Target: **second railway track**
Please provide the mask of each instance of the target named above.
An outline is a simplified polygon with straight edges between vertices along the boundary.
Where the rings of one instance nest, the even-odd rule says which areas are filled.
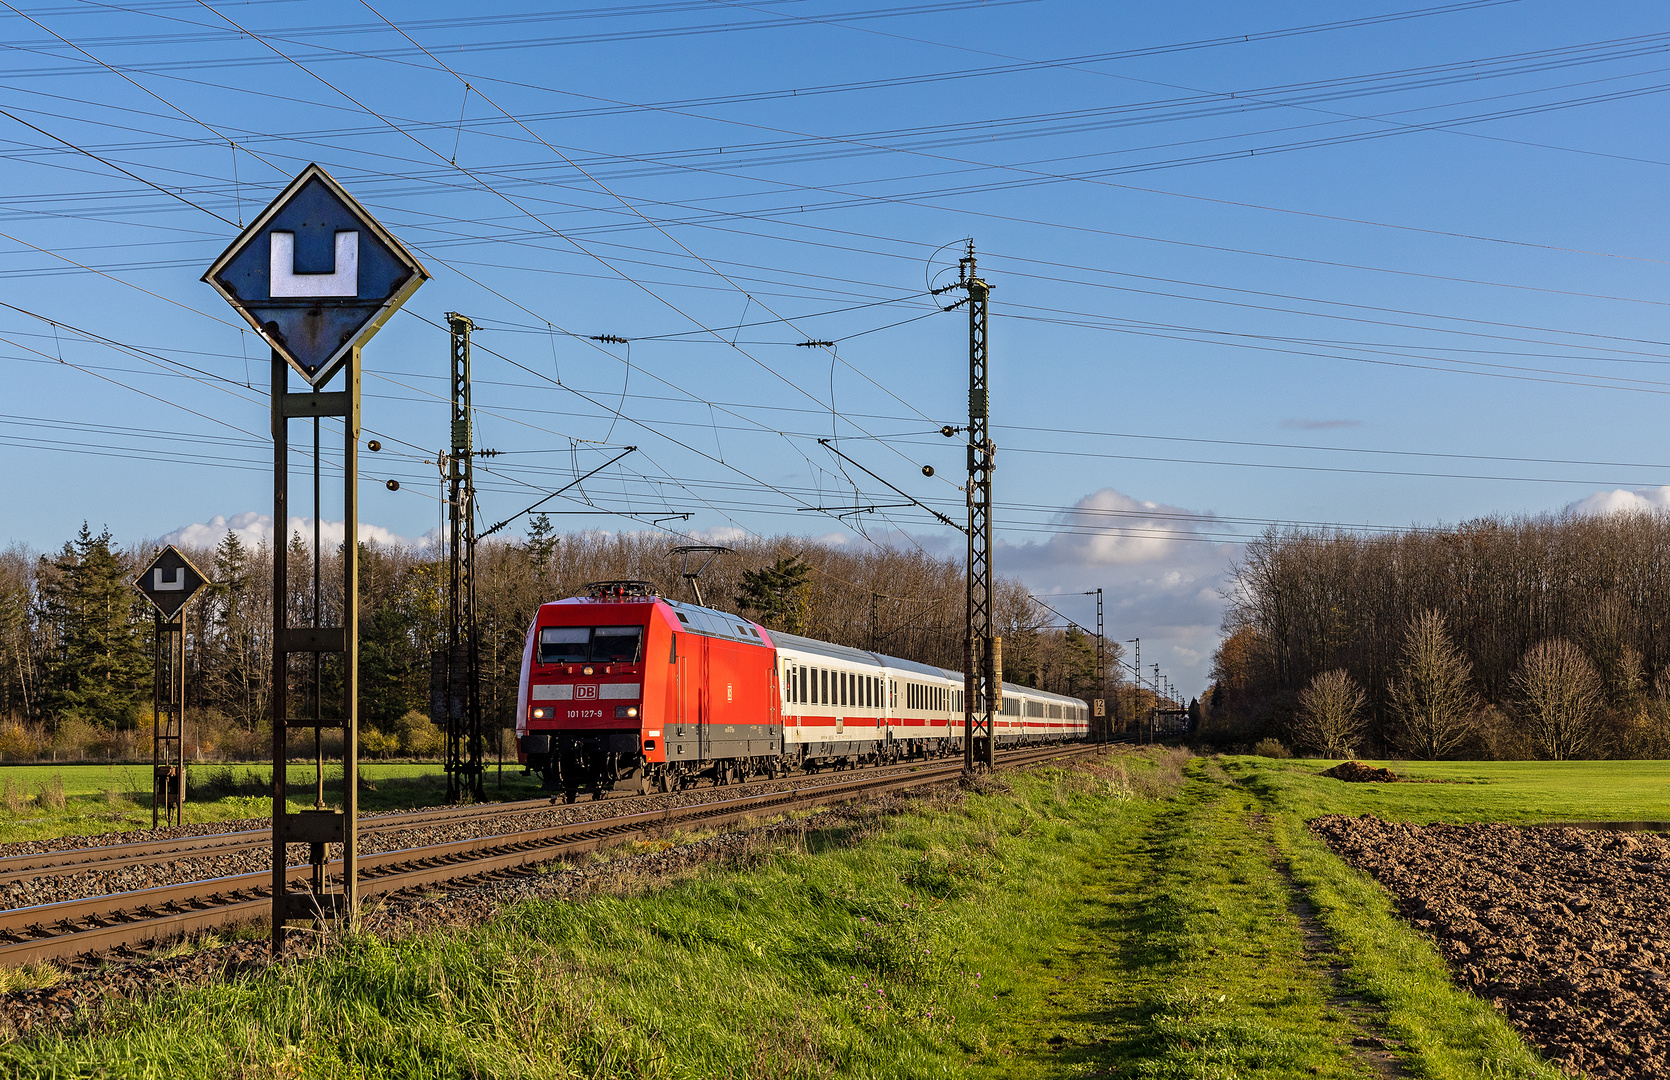
[[[6,895],[11,885],[53,873],[69,874],[227,856],[270,849],[272,835],[267,827],[218,832],[181,833],[159,839],[34,851],[0,858],[0,909],[6,905]],[[376,835],[431,828],[469,827],[474,821],[503,824],[534,815],[556,815],[588,819],[599,806],[612,815],[623,805],[694,799],[713,789],[690,789],[669,793],[623,794],[602,800],[566,804],[556,795],[504,802],[362,815],[358,829],[362,840]],[[884,775],[935,765],[935,759],[864,767],[867,775]],[[750,780],[732,789],[743,792],[796,786],[791,780]],[[808,787],[817,781],[809,780],[797,786]]]
[[[762,814],[775,814],[954,779],[962,769],[956,762],[922,766],[913,771],[876,775],[623,814],[360,855],[360,895],[367,898],[462,879],[504,872],[622,843],[646,832],[680,826],[715,827]],[[0,911],[0,966],[70,959],[265,919],[272,911],[271,869]],[[271,844],[267,830],[199,837],[200,845],[181,847],[190,838],[0,859],[0,887],[25,875],[199,857]],[[393,815],[366,821],[363,832],[405,829],[495,814],[518,816],[551,807],[547,799],[526,803]],[[1014,751],[1000,758],[1000,765],[1012,767],[1096,751],[1094,744]],[[288,891],[285,909],[294,919],[317,913],[309,892]],[[307,884],[309,867],[295,864],[288,872],[291,886]],[[101,852],[95,861],[52,863],[51,855],[84,855]],[[339,859],[327,870],[340,873]],[[8,865],[34,859],[33,866]]]

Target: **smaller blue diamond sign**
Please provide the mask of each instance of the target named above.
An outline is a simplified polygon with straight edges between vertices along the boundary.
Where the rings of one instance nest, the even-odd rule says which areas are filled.
[[[135,587],[151,602],[162,616],[171,620],[208,582],[190,561],[172,545],[163,549],[134,582]]]
[[[421,264],[322,168],[311,163],[240,235],[203,276],[313,387],[323,385],[356,347],[365,343],[429,276]]]

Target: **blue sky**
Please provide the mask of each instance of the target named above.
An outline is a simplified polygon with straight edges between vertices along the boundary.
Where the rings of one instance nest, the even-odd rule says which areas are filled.
[[[1670,26],[1658,4],[1565,5],[1532,0],[1447,4],[948,2],[884,5],[847,0],[378,7],[293,0],[230,4],[154,0],[121,10],[60,0],[0,14],[0,379],[0,436],[11,454],[0,539],[52,550],[87,520],[128,542],[271,526],[265,348],[198,277],[234,235],[305,164],[320,162],[420,255],[433,278],[366,349],[365,427],[386,449],[364,458],[363,517],[379,536],[421,539],[439,520],[433,453],[446,434],[446,311],[474,318],[479,442],[504,451],[483,481],[483,515],[495,521],[634,444],[641,448],[561,505],[560,528],[671,529],[701,537],[793,533],[957,551],[953,535],[914,508],[845,517],[799,509],[897,501],[819,445],[818,438],[956,517],[961,449],[932,431],[966,417],[966,320],[929,299],[971,236],[993,290],[992,361],[1000,572],[1018,573],[1041,594],[1106,588],[1111,637],[1137,637],[1187,694],[1203,686],[1235,543],[1274,521],[1402,528],[1491,514],[1662,505],[1666,343],[1664,88],[1670,87]],[[1094,618],[1087,601],[1057,597],[1072,618]]]

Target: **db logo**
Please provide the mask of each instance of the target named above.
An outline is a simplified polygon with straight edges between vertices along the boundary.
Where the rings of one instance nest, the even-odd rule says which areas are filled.
[[[596,700],[599,696],[599,687],[595,684],[577,684],[575,687],[575,699],[589,699]]]

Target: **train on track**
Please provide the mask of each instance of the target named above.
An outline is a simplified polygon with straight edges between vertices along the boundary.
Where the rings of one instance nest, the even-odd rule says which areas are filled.
[[[964,673],[775,631],[733,614],[659,597],[647,582],[603,582],[588,595],[542,604],[530,628],[522,661],[517,708],[518,759],[572,802],[583,789],[598,799],[621,783],[666,792],[708,781],[722,785],[756,777],[962,753]],[[1089,732],[1089,708],[1083,700],[1004,683],[994,734],[1000,746],[1084,739]]]

